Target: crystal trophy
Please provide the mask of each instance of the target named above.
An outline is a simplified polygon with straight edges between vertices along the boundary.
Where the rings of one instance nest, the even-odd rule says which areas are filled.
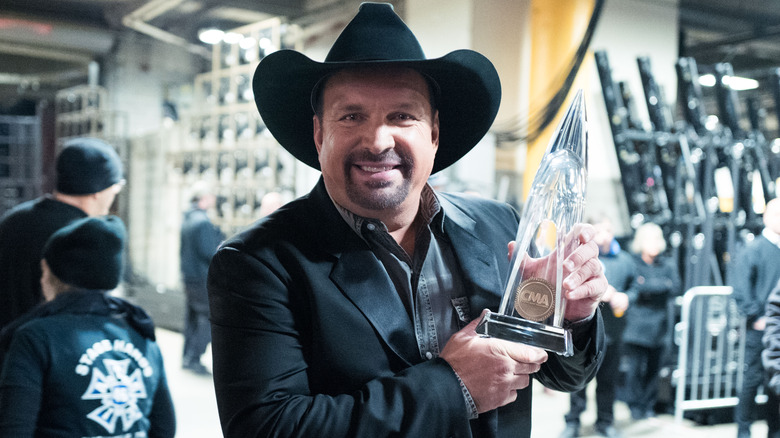
[[[579,90],[553,135],[534,178],[520,221],[510,264],[510,271],[498,313],[488,312],[475,330],[480,334],[535,346],[565,356],[573,355],[571,333],[563,326],[566,301],[562,290],[563,262],[578,245],[574,228],[582,219],[585,200],[587,169],[587,135],[586,114],[582,90]]]

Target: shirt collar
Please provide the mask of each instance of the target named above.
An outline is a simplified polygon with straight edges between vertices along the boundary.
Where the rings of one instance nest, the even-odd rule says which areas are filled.
[[[420,208],[418,212],[422,219],[424,224],[429,225],[436,223],[443,223],[441,216],[436,217],[441,210],[441,206],[434,190],[426,183],[421,192]],[[352,230],[362,237],[362,229],[364,224],[369,223],[373,224],[379,227],[378,229],[388,232],[385,224],[379,220],[360,216],[352,212],[339,204],[331,197],[331,200],[342,217]]]
[[[765,227],[762,231],[762,235],[768,240],[775,245],[779,247],[780,247],[780,235],[779,235],[773,231]]]

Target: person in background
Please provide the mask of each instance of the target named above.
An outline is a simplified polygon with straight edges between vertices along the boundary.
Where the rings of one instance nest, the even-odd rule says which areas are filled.
[[[762,359],[764,367],[767,373],[767,382],[766,389],[771,392],[774,396],[780,398],[780,280],[777,284],[768,297],[765,316],[766,322],[763,338],[764,349],[762,355]],[[780,407],[773,413],[780,417]],[[780,437],[780,434],[776,433],[774,438]],[[774,414],[771,412],[767,412],[768,416]]]
[[[745,355],[743,366],[743,382],[735,412],[735,420],[738,426],[738,438],[747,438],[751,436],[750,428],[757,410],[755,399],[759,388],[764,381],[765,375],[761,357],[763,349],[762,339],[766,322],[765,314],[768,296],[780,279],[780,211],[780,198],[775,198],[767,203],[763,218],[764,227],[760,235],[743,247],[729,265],[728,282],[733,289],[732,296],[736,302],[739,313],[746,318]],[[771,391],[767,391],[768,398],[766,408],[768,412],[766,419],[770,438],[780,434],[780,417],[771,414],[778,411],[778,399]]]
[[[57,230],[74,220],[90,216],[106,215],[124,183],[121,160],[112,146],[98,139],[90,138],[79,138],[67,141],[56,159],[56,187],[52,193],[21,204],[6,213],[0,221],[0,329],[43,301],[40,285],[41,270],[40,265],[41,251],[48,238]]]
[[[211,341],[208,296],[206,285],[209,264],[220,243],[224,240],[224,233],[209,220],[208,210],[216,204],[216,195],[204,184],[196,184],[191,201],[191,208],[184,213],[180,237],[180,264],[186,299],[183,355],[182,360],[182,367],[197,374],[206,375],[210,373],[200,360]]]
[[[160,350],[155,341],[154,324],[143,310],[109,293],[120,283],[126,232],[120,219],[114,216],[79,219],[55,232],[43,248],[41,285],[46,302],[17,319],[2,332],[0,343],[6,346],[0,379],[0,436],[19,438],[50,436],[86,437],[121,436],[171,438],[175,432],[175,416]]]
[[[283,197],[281,192],[277,191],[271,191],[262,196],[260,207],[258,213],[259,217],[264,217],[270,214],[280,208],[284,203]]]
[[[594,242],[599,246],[599,260],[603,265],[605,275],[609,284],[607,291],[602,298],[602,314],[604,321],[606,337],[606,349],[603,362],[595,378],[597,384],[596,391],[597,416],[595,426],[595,435],[613,438],[622,436],[614,426],[614,408],[617,386],[619,382],[621,353],[621,340],[625,322],[623,316],[629,305],[628,295],[624,291],[628,290],[634,276],[634,263],[631,255],[623,251],[614,235],[613,225],[610,219],[603,215],[589,221],[595,228]],[[570,394],[570,410],[565,416],[566,426],[560,438],[576,437],[580,435],[580,416],[586,410],[587,402],[586,388]]]
[[[497,309],[509,269],[508,244],[516,235],[520,217],[510,206],[485,198],[439,193],[426,184],[430,175],[451,165],[474,147],[490,128],[500,105],[500,82],[493,64],[477,52],[462,49],[438,59],[426,59],[414,35],[389,4],[364,3],[331,48],[323,64],[293,50],[280,50],[263,58],[254,74],[253,87],[258,109],[271,134],[296,158],[323,172],[312,192],[288,203],[223,244],[212,261],[208,280],[213,340],[214,382],[223,432],[226,438],[272,436],[373,437],[530,436],[532,377],[559,391],[580,390],[596,372],[603,352],[603,324],[597,308],[607,286],[590,224],[579,224],[571,236],[581,243],[565,261],[563,292],[569,300],[564,317],[573,337],[574,356],[559,356],[534,347],[478,335],[475,329],[485,308]]]
[[[668,301],[681,293],[681,283],[678,269],[673,260],[662,255],[666,248],[666,242],[661,228],[653,223],[645,223],[637,229],[631,244],[631,250],[634,256],[634,273],[633,280],[627,292],[629,299],[629,306],[625,316],[626,322],[622,338],[623,342],[624,358],[626,362],[626,401],[630,409],[632,418],[638,420],[655,416],[654,407],[658,397],[659,372],[662,362],[667,331]]]

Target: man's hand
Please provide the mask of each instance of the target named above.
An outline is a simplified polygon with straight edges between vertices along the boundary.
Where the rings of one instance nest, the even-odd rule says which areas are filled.
[[[610,305],[615,316],[620,317],[625,313],[629,306],[629,299],[627,294],[616,290],[611,286],[609,287],[615,291],[611,295],[608,301]]]
[[[439,356],[447,361],[460,378],[472,396],[479,413],[486,412],[513,402],[517,396],[517,390],[527,387],[530,380],[530,375],[538,371],[547,358],[547,353],[541,349],[496,338],[481,338],[474,330],[484,315],[484,310],[482,316],[473,321],[450,338]]]
[[[589,224],[576,224],[567,239],[569,243],[566,248],[572,248],[571,252],[566,258],[563,264],[563,280],[562,289],[567,300],[564,318],[569,321],[577,321],[588,317],[594,313],[608,287],[607,279],[604,275],[602,266],[598,259],[598,247],[593,240],[595,233],[594,227]],[[555,251],[546,258],[529,260],[529,268],[532,272],[536,269],[542,271],[549,270],[554,263]],[[509,249],[510,259],[513,252],[515,242],[509,242]],[[550,277],[549,273],[540,272],[539,276],[543,278]]]

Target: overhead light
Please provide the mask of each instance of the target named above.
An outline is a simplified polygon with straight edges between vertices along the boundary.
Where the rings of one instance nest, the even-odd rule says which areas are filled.
[[[239,43],[239,45],[242,49],[247,50],[256,47],[257,43],[256,39],[252,37],[244,37]]]
[[[711,87],[715,86],[716,82],[715,76],[712,74],[705,74],[700,76],[699,77],[699,85],[707,87]]]
[[[267,38],[268,37],[264,37],[259,40],[259,47],[266,50],[273,47],[273,43],[272,43],[271,39]]]
[[[228,32],[223,35],[222,41],[223,41],[228,44],[236,44],[240,42],[245,38],[242,34],[234,32]]]
[[[722,78],[723,83],[733,90],[738,91],[750,90],[758,88],[759,82],[754,79],[737,76],[729,76],[727,75]],[[699,85],[707,87],[711,87],[716,85],[716,79],[714,75],[710,74],[704,74],[699,77]]]
[[[262,37],[258,42],[259,47],[262,49],[264,55],[268,55],[276,51],[277,49],[271,39],[266,37]]]
[[[212,45],[217,44],[222,41],[225,33],[221,30],[214,28],[209,28],[207,29],[203,29],[198,32],[198,36],[200,41],[206,44]]]
[[[740,91],[745,90],[749,90],[758,88],[759,84],[757,80],[754,79],[736,76],[724,76],[723,79],[724,83],[734,90]]]

